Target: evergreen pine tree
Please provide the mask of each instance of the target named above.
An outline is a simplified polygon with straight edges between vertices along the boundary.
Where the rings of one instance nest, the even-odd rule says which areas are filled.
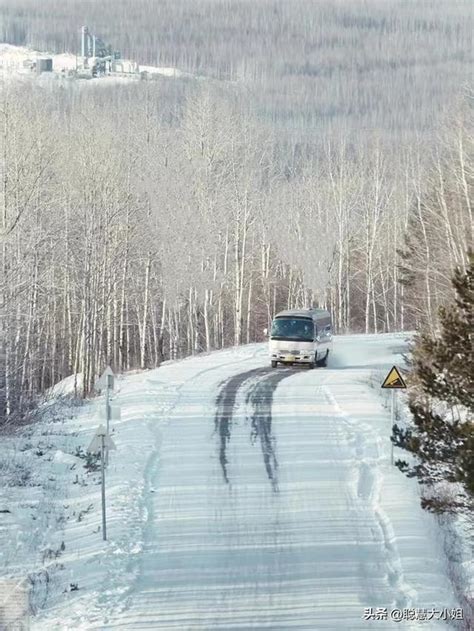
[[[419,481],[431,487],[433,492],[430,497],[422,499],[423,507],[436,512],[453,512],[473,509],[474,492],[474,348],[474,254],[469,252],[467,270],[457,269],[452,280],[455,293],[454,304],[439,309],[439,327],[436,335],[420,334],[416,337],[413,352],[412,384],[409,402],[409,407],[413,417],[413,424],[407,429],[394,424],[392,440],[395,445],[413,454],[416,458],[416,463],[411,465],[402,460],[397,461],[396,465],[410,477],[417,477]],[[449,498],[436,496],[436,484],[440,482],[453,483],[453,491]]]

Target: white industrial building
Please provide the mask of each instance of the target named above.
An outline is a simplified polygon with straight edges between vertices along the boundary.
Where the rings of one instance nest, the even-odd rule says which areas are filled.
[[[80,57],[78,57],[77,74],[80,77],[97,77],[111,75],[139,75],[139,66],[137,62],[122,58],[119,51],[113,51],[111,46],[106,44],[100,39],[91,33],[86,25],[81,28],[81,46]]]

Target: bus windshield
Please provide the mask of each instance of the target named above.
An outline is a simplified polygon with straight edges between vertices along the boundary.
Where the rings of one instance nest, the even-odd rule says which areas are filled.
[[[310,342],[314,341],[314,329],[312,319],[282,317],[274,320],[272,324],[271,335],[271,339],[282,340],[309,341]]]

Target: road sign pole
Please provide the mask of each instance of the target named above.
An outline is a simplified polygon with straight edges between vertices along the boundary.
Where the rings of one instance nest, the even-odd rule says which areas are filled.
[[[106,425],[107,435],[109,435],[110,427],[110,383],[109,379],[107,379],[106,392]]]
[[[111,409],[110,400],[110,391],[113,387],[113,375],[106,375],[106,426],[107,436],[109,436],[110,432]],[[106,448],[105,459],[105,463],[107,467],[109,463],[109,450],[110,449]]]
[[[394,388],[391,392],[391,431],[395,423],[395,406],[396,398],[395,400],[396,392]],[[395,464],[394,463],[394,444],[392,440],[391,441],[391,465]]]
[[[106,428],[107,436],[109,436],[110,430],[110,396],[109,379],[107,376],[106,395]],[[108,448],[105,454],[106,463],[107,467],[109,463],[109,459]]]
[[[94,437],[91,442],[87,451],[93,454],[100,454],[101,485],[102,515],[102,535],[104,542],[107,538],[106,519],[105,479],[105,457],[110,450],[115,450],[116,448],[114,441],[107,433],[105,425],[100,425],[97,429]]]
[[[102,510],[102,527],[103,541],[107,540],[106,523],[106,512],[105,489],[105,464],[104,460],[105,452],[105,437],[103,434],[101,437],[101,480]]]

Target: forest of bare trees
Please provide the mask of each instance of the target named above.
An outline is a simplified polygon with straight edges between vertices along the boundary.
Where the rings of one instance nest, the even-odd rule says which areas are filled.
[[[325,305],[332,310],[337,331],[381,332],[435,326],[437,307],[450,297],[452,269],[465,261],[472,238],[472,95],[465,83],[469,49],[462,13],[447,3],[442,21],[438,2],[430,2],[423,21],[409,3],[393,2],[399,9],[370,11],[371,21],[345,3],[321,3],[306,31],[305,12],[311,3],[299,2],[293,25],[289,2],[195,2],[196,15],[181,2],[141,2],[114,2],[114,20],[97,26],[139,61],[167,62],[209,77],[205,79],[148,81],[118,85],[41,83],[4,80],[0,84],[1,273],[0,280],[0,414],[11,420],[28,409],[36,395],[67,375],[82,373],[78,391],[86,396],[102,367],[110,363],[117,371],[155,366],[165,359],[260,339],[273,314],[281,308]],[[78,23],[97,21],[105,12],[87,14],[81,1],[35,3],[1,0],[3,37],[11,42],[58,50],[74,48]],[[270,68],[262,65],[271,48],[277,51],[279,36],[286,42]],[[152,6],[156,29],[144,25],[140,8]],[[261,41],[262,51],[246,48],[248,30]],[[380,32],[387,43],[370,54]],[[348,70],[347,61],[360,58],[359,69]],[[306,33],[306,39],[296,41],[292,28]],[[399,94],[406,82],[412,81],[412,93]],[[348,83],[348,71],[362,77],[353,84]]]
[[[428,135],[439,111],[451,106],[451,99],[471,75],[473,15],[470,0],[135,0],[103,0],[96,2],[80,0],[0,0],[0,41],[56,52],[78,52],[80,26],[85,24],[124,54],[141,63],[176,67],[194,74],[240,84],[242,101],[267,125],[274,129],[290,129],[303,140],[327,130],[355,129],[376,130],[398,142],[407,134]]]

